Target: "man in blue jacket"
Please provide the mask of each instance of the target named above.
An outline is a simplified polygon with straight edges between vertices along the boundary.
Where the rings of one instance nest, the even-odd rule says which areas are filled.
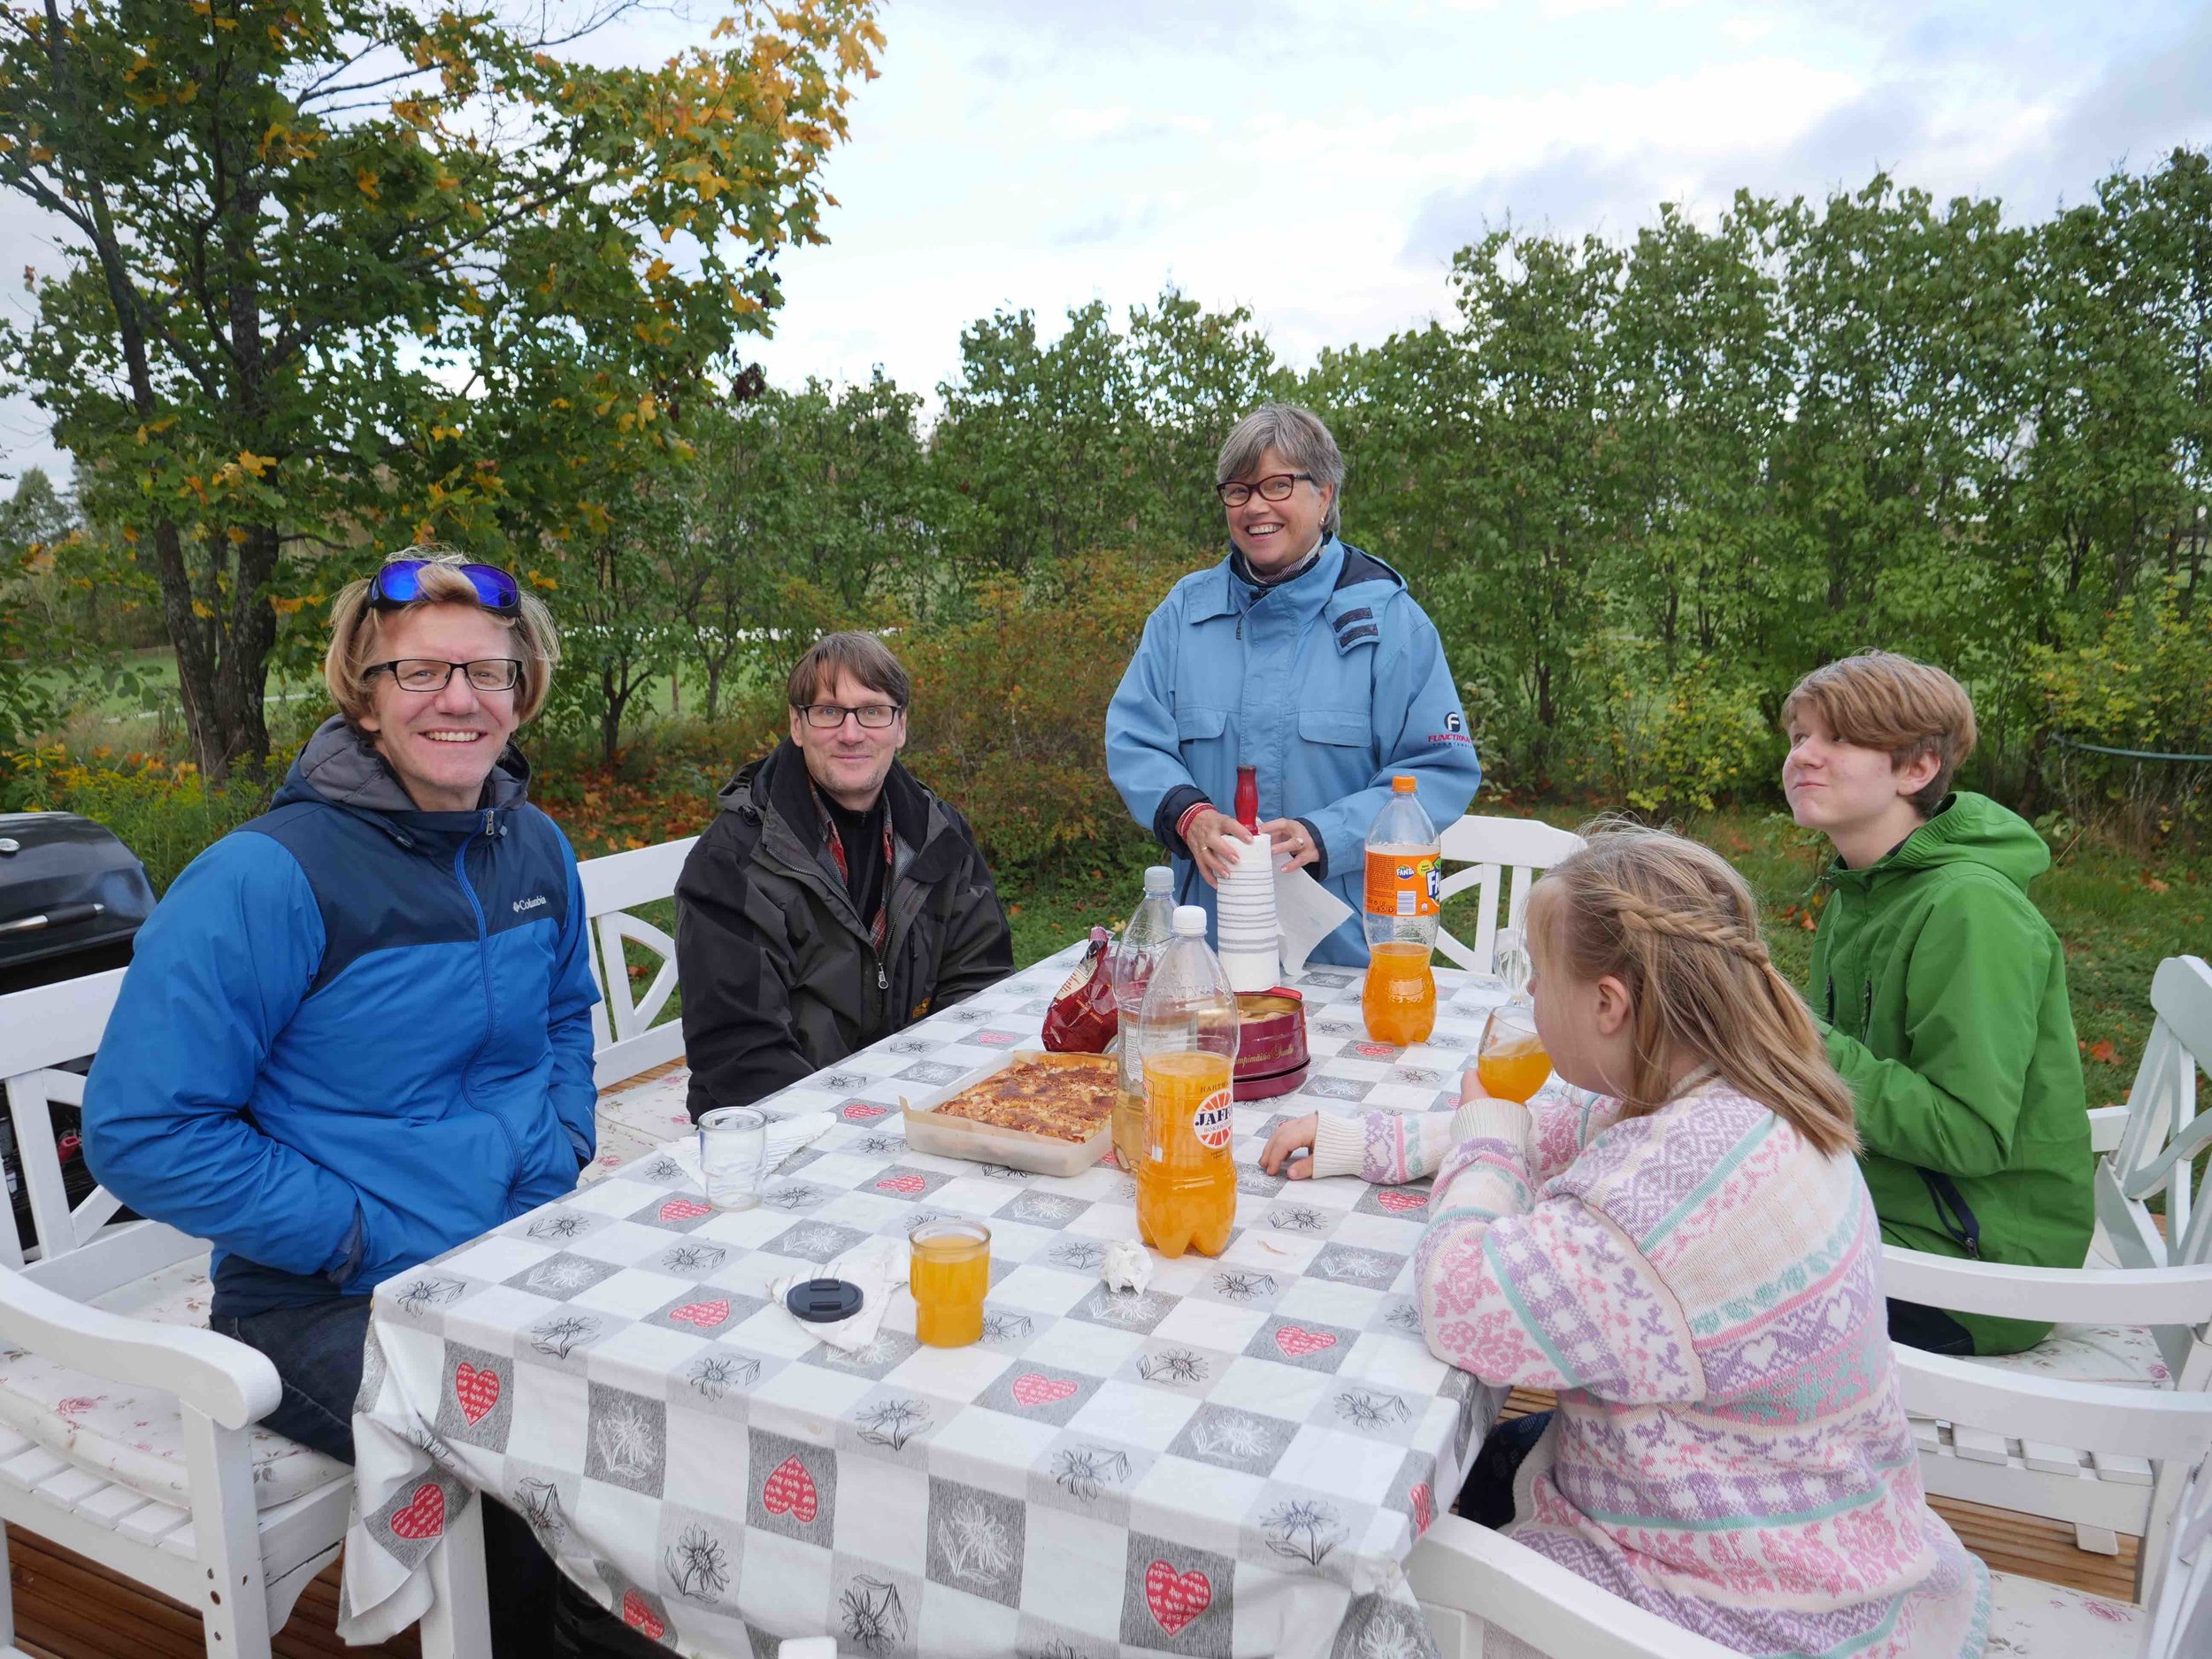
[[[1350,905],[1356,916],[1313,949],[1311,962],[1365,965],[1367,954],[1361,921],[1364,836],[1398,772],[1415,777],[1420,803],[1440,829],[1463,814],[1480,780],[1480,767],[1436,629],[1391,567],[1337,539],[1344,463],[1333,437],[1319,419],[1297,406],[1267,403],[1247,417],[1226,440],[1217,467],[1232,547],[1222,563],[1183,579],[1153,613],[1107,713],[1106,742],[1109,772],[1130,810],[1174,856],[1179,902],[1211,906],[1230,839],[1250,839],[1220,808],[1233,802],[1238,765],[1256,767],[1262,834]]]
[[[213,845],[179,876],[142,931],[85,1091],[86,1153],[94,1173],[131,1208],[213,1243],[211,1326],[267,1354],[284,1385],[269,1427],[348,1463],[372,1290],[380,1283],[570,1190],[595,1148],[592,1006],[586,915],[573,853],[552,821],[526,801],[528,766],[509,738],[543,703],[557,647],[549,615],[503,571],[442,555],[393,561],[339,595],[324,672],[341,712],[313,733],[266,812]],[[496,1647],[503,1655],[551,1651],[554,1575],[522,1523],[495,1503],[485,1510]]]

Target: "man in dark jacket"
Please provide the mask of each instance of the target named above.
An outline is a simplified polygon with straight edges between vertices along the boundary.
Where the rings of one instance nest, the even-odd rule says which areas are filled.
[[[719,795],[721,810],[691,852],[677,886],[677,939],[692,1115],[756,1101],[998,979],[1012,970],[1011,936],[987,867],[966,822],[896,762],[906,738],[910,680],[888,649],[872,634],[840,632],[817,641],[789,679],[790,739],[741,771]]]

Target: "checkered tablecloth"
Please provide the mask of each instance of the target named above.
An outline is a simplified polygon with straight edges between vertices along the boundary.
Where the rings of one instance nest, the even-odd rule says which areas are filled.
[[[1109,1292],[1097,1276],[1106,1242],[1136,1236],[1133,1181],[1107,1163],[1065,1180],[911,1153],[899,1131],[898,1099],[1036,1039],[1072,949],[771,1099],[771,1113],[833,1109],[838,1125],[775,1173],[757,1210],[718,1213],[700,1201],[695,1142],[675,1142],[379,1288],[356,1432],[359,1459],[341,1627],[349,1640],[382,1640],[427,1604],[426,1559],[457,1507],[486,1490],[526,1517],[569,1571],[638,1627],[683,1654],[751,1658],[786,1636],[831,1634],[852,1655],[1394,1655],[1433,1651],[1400,1568],[1419,1533],[1452,1499],[1500,1397],[1427,1352],[1409,1286],[1426,1190],[1265,1178],[1255,1159],[1276,1123],[1310,1110],[1450,1110],[1496,987],[1440,971],[1440,1021],[1431,1043],[1403,1051],[1365,1040],[1356,971],[1317,969],[1303,976],[1314,1071],[1300,1094],[1237,1108],[1238,1227],[1222,1257],[1161,1261],[1144,1294]],[[851,1355],[818,1344],[768,1295],[770,1284],[934,1213],[985,1217],[994,1235],[984,1340],[951,1351],[918,1346],[910,1297],[898,1291],[874,1345]]]

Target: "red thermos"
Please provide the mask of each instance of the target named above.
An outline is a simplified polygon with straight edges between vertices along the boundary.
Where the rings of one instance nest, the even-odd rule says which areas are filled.
[[[1239,765],[1234,805],[1234,818],[1248,831],[1256,831],[1258,806],[1256,767],[1249,765]]]

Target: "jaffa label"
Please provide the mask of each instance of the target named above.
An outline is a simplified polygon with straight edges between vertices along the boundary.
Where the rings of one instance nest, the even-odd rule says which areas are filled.
[[[1232,1136],[1232,1093],[1225,1088],[1208,1095],[1194,1111],[1192,1121],[1194,1136],[1204,1146],[1213,1150],[1227,1147]]]

